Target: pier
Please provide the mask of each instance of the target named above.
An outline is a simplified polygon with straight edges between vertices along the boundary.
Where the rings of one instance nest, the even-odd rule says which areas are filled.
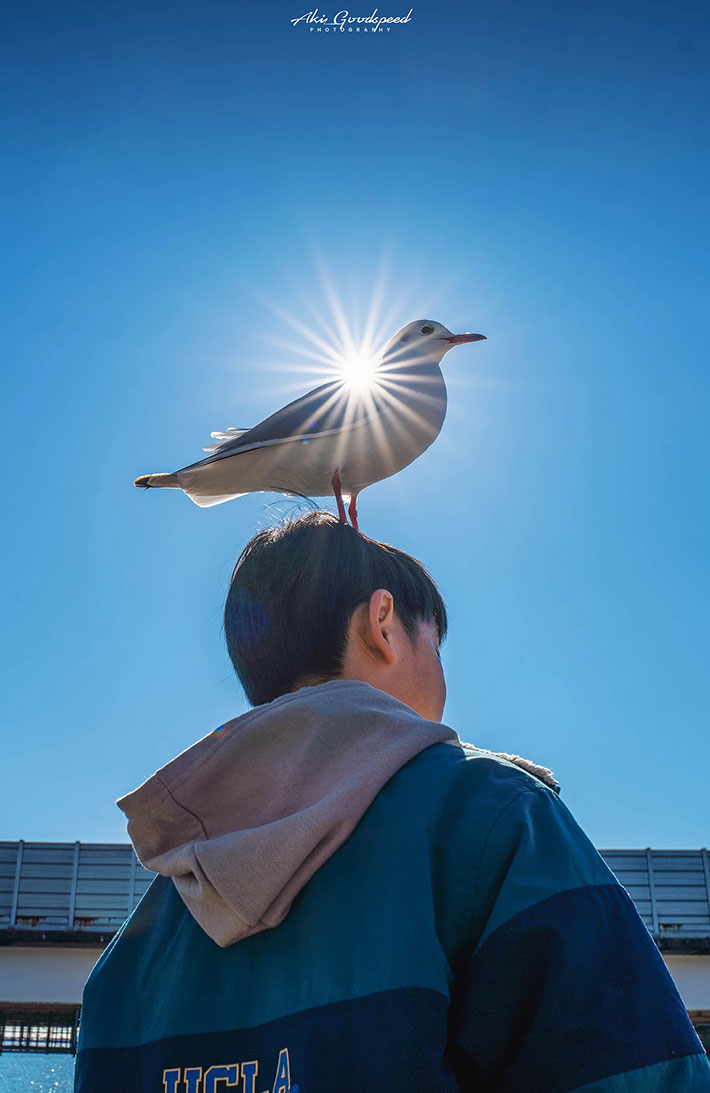
[[[146,891],[154,876],[138,862],[131,844],[24,842],[0,842],[0,1051],[75,1052],[83,986],[94,963]],[[667,965],[704,1044],[710,1048],[710,855],[707,850],[637,850],[600,850],[607,863],[629,893]]]
[[[140,865],[130,844],[47,843],[21,842],[0,842],[0,1051],[56,1051],[75,1052],[82,990],[88,975],[104,949],[141,898],[154,876]]]

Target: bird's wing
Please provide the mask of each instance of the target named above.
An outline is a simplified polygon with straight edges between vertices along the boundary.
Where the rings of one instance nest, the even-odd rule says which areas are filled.
[[[341,432],[360,425],[381,414],[381,407],[359,397],[340,379],[324,384],[279,410],[251,429],[223,441],[201,463],[207,463],[244,451],[296,438],[315,437],[330,433]]]

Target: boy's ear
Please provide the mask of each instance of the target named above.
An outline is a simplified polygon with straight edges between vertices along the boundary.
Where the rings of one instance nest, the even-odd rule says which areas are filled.
[[[392,594],[387,589],[379,589],[371,594],[368,609],[365,640],[371,652],[378,658],[388,665],[394,664],[398,658],[393,642],[394,602]]]

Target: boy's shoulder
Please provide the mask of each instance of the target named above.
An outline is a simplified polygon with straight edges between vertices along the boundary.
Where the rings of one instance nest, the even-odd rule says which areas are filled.
[[[383,804],[395,797],[400,807],[408,799],[412,800],[420,814],[430,812],[435,816],[442,810],[453,809],[474,814],[477,818],[476,827],[492,822],[499,813],[521,795],[530,793],[558,799],[560,786],[549,769],[517,755],[493,752],[467,743],[446,741],[429,746],[404,765],[394,776],[381,794]]]
[[[384,789],[375,805],[387,810],[391,828],[393,815],[401,819],[403,827],[411,827],[412,837],[428,839],[440,891],[459,923],[464,915],[469,931],[483,930],[485,921],[489,930],[532,904],[563,892],[609,886],[619,888],[617,880],[559,796],[557,782],[547,769],[515,756],[486,751],[467,744],[451,745],[442,742],[426,749],[401,769]]]
[[[481,787],[490,782],[495,782],[497,786],[507,785],[512,789],[532,788],[540,783],[556,793],[560,791],[559,783],[550,769],[535,762],[515,754],[491,751],[459,740],[448,740],[428,746],[407,763],[405,768],[427,767],[444,779],[461,777],[472,783],[480,783]]]

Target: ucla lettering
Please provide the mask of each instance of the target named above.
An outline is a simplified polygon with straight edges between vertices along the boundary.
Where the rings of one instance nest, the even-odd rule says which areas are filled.
[[[163,1088],[162,1093],[226,1093],[239,1087],[239,1093],[267,1093],[256,1089],[256,1081],[259,1071],[259,1063],[257,1059],[240,1063],[214,1064],[204,1071],[202,1067],[168,1068],[163,1070],[162,1078]],[[291,1085],[289,1052],[287,1047],[279,1051],[273,1086],[269,1093],[298,1093],[298,1085]]]

